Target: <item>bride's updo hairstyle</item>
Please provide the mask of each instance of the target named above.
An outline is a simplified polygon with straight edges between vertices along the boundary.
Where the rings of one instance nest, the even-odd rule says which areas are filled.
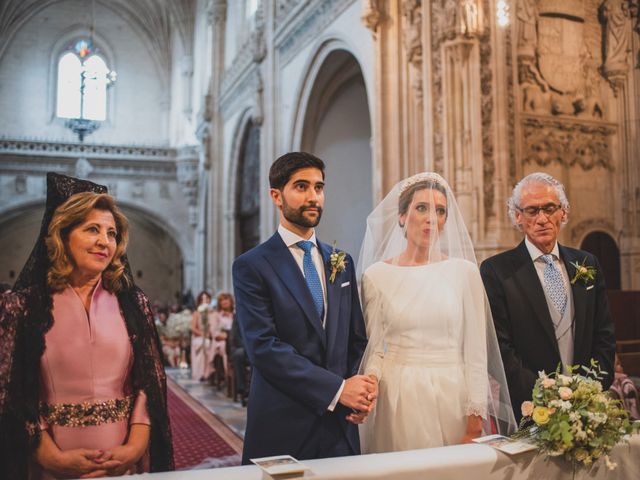
[[[402,186],[398,201],[398,215],[400,216],[406,214],[416,192],[425,189],[430,189],[439,191],[447,200],[447,191],[445,187],[435,179],[422,177],[422,179],[417,175],[412,177]],[[445,214],[448,215],[448,207]]]

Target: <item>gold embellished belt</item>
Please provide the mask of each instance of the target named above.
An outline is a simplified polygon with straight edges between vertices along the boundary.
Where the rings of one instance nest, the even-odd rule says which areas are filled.
[[[47,423],[67,427],[81,427],[92,426],[126,420],[130,417],[134,404],[134,396],[131,395],[121,399],[113,399],[101,402],[92,403],[86,402],[75,404],[52,404],[40,403],[40,414]]]

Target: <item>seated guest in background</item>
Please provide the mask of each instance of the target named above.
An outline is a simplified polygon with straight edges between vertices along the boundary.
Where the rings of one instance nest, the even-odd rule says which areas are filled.
[[[128,221],[101,185],[49,173],[46,207],[39,238],[11,293],[0,295],[0,463],[0,477],[4,480],[34,478],[73,478],[83,476],[111,476],[144,471],[163,471],[173,469],[172,445],[166,406],[166,384],[153,317],[147,297],[134,285],[125,254],[128,238]]]
[[[217,296],[215,309],[212,314],[210,320],[210,331],[212,339],[211,358],[215,359],[216,354],[221,356],[224,370],[222,377],[226,374],[228,362],[226,345],[228,334],[231,330],[235,312],[235,306],[233,296],[229,293],[222,292]]]
[[[517,247],[483,261],[480,270],[491,306],[516,419],[521,417],[520,407],[523,401],[530,400],[538,371],[553,372],[561,362],[563,367],[576,364],[589,366],[591,359],[597,360],[606,374],[602,382],[604,389],[608,389],[612,382],[615,345],[614,331],[606,295],[604,275],[596,257],[587,252],[560,245],[557,240],[561,229],[568,221],[569,204],[563,185],[549,174],[532,172],[517,184],[508,203],[508,213],[515,226],[523,232],[525,238]],[[576,268],[576,264],[595,268],[595,279],[589,279],[584,271]]]
[[[625,409],[629,413],[631,420],[640,420],[639,399],[638,389],[632,380],[624,373],[622,365],[617,355],[615,356],[615,377],[610,389],[610,391],[617,399],[621,401]]]
[[[196,301],[198,307],[192,312],[191,333],[191,358],[192,380],[207,381],[213,372],[213,357],[211,351],[212,340],[211,335],[211,325],[212,309],[210,308],[211,296],[207,291],[203,291],[198,294]]]
[[[179,364],[180,368],[188,368],[191,355],[191,334],[192,312],[188,307],[181,309],[180,305],[176,304],[172,304],[170,307],[170,312],[168,320],[168,330],[177,338],[180,351],[180,357]]]
[[[160,308],[157,310],[156,321],[156,326],[162,347],[162,351],[167,364],[172,367],[177,367],[179,364],[181,355],[180,340],[174,331],[172,331],[171,326],[168,321],[168,313],[166,308]]]

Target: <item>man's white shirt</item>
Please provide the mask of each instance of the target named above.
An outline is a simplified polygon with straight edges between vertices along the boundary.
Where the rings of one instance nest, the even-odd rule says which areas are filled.
[[[315,247],[311,251],[312,260],[320,278],[323,290],[324,314],[322,321],[323,328],[325,327],[327,312],[327,299],[325,273],[323,260],[318,248],[315,232],[314,230],[310,238],[306,239],[289,230],[280,224],[278,228],[278,232],[285,244],[288,248],[304,277],[304,268],[303,264],[304,252],[296,243],[306,240],[312,242]],[[326,410],[334,411],[345,384],[343,379],[341,386]]]

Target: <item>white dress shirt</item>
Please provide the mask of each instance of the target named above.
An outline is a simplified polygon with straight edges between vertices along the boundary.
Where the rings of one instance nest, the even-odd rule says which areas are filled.
[[[307,239],[301,237],[297,234],[289,230],[280,224],[277,231],[288,248],[304,277],[304,268],[303,266],[304,252],[296,243],[306,240],[311,241],[315,246],[311,251],[312,260],[317,271],[322,285],[323,291],[324,315],[322,319],[322,325],[325,329],[327,314],[327,299],[325,273],[323,260],[318,248],[314,230],[311,236]],[[337,393],[326,410],[334,411],[345,384],[344,379]]]

